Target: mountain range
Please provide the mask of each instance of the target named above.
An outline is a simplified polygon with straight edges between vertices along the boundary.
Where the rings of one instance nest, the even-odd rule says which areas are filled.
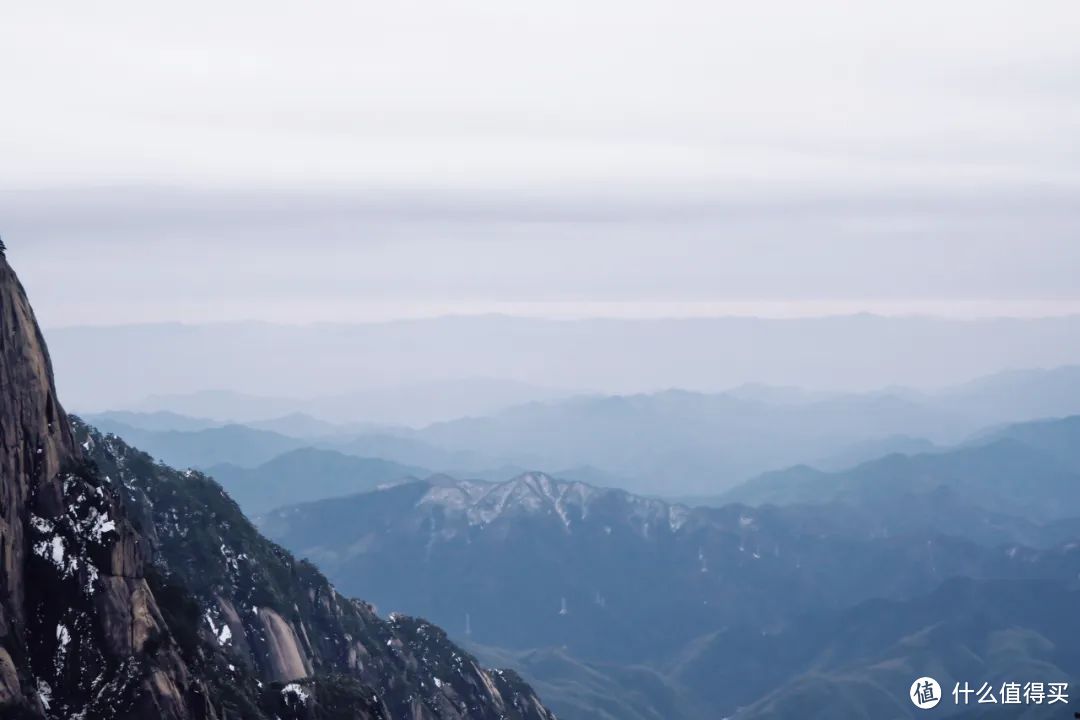
[[[1075,681],[1080,675],[1080,654],[1060,639],[1072,636],[1080,573],[1080,473],[1076,465],[1077,418],[1004,427],[978,443],[929,454],[890,456],[838,474],[799,469],[746,482],[720,507],[688,507],[530,472],[507,482],[408,483],[357,495],[278,509],[259,520],[263,532],[299,554],[312,559],[348,592],[366,592],[381,605],[434,618],[475,652],[517,667],[564,718],[769,718],[787,714],[856,718],[912,716],[918,710],[904,699],[912,678],[930,673],[943,682],[1017,678]]]
[[[1007,422],[1080,412],[1080,367],[1064,367],[1046,371],[1003,374],[930,395],[896,388],[863,394],[820,394],[788,388],[743,387],[726,393],[708,394],[676,390],[625,396],[586,396],[520,405],[488,416],[455,419],[415,430],[401,427],[366,428],[335,425],[301,414],[248,425],[222,424],[166,413],[113,412],[88,416],[88,420],[123,437],[172,464],[205,469],[223,463],[245,467],[260,465],[280,454],[306,446],[384,460],[458,476],[500,479],[499,469],[540,469],[665,497],[714,495],[760,473],[805,463],[823,470],[838,470],[894,452],[924,452],[962,442]]]
[[[964,503],[991,511],[1043,522],[1073,515],[1073,503],[1080,499],[1080,415],[1062,419],[1014,425],[984,435],[976,442],[947,451],[910,455],[896,453],[840,472],[823,472],[804,466],[759,476],[718,497],[712,504],[739,502],[755,505],[801,503],[815,504],[841,501],[882,507],[897,500],[897,488],[916,494],[947,492],[963,499]]]
[[[256,515],[283,506],[307,500],[315,500],[346,495],[387,485],[432,476],[432,472],[416,466],[408,466],[375,458],[365,458],[347,455],[333,451],[310,448],[302,448],[279,455],[255,468],[245,468],[227,464],[213,465],[206,473],[216,479],[248,515]]]
[[[314,416],[354,428],[366,425],[417,426],[464,416],[489,414],[524,402],[557,399],[575,394],[571,391],[539,386],[509,379],[478,377],[464,377],[448,381],[429,381],[306,398],[288,398],[256,395],[225,390],[212,390],[166,395],[152,395],[132,405],[129,409],[142,412],[175,411],[183,414],[241,421],[256,427],[262,422],[296,414]]]

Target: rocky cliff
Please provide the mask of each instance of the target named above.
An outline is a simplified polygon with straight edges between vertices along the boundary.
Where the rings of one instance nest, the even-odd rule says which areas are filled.
[[[552,716],[527,685],[512,673],[483,670],[435,627],[413,618],[381,619],[369,605],[340,596],[318,571],[261,537],[216,483],[200,475],[173,471],[112,437],[105,437],[78,422],[73,429],[56,396],[48,353],[22,286],[0,253],[0,717],[9,718],[225,720],[229,718],[319,720],[410,719],[551,720]]]

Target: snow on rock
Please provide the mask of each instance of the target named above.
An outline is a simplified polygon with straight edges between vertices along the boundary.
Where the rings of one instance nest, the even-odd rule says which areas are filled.
[[[638,497],[620,490],[600,488],[577,481],[560,480],[539,472],[531,472],[502,483],[463,481],[451,486],[441,485],[431,487],[418,502],[418,507],[439,506],[449,515],[464,519],[470,527],[485,527],[503,519],[525,516],[547,516],[559,523],[567,533],[579,532],[589,520],[596,522],[602,516],[620,513],[629,518],[635,531],[646,536],[657,531],[675,533],[681,530],[690,517],[689,509],[681,505],[672,505],[659,500]],[[602,525],[603,531],[611,535],[610,525]],[[440,534],[452,535],[454,531],[443,529]]]
[[[43,550],[47,552],[53,564],[62,570],[64,568],[65,550],[64,539],[57,535],[54,535]]]
[[[48,682],[38,679],[36,688],[38,696],[45,710],[49,710],[52,702],[52,689]]]
[[[677,505],[673,505],[668,508],[668,521],[671,532],[676,533],[685,523],[689,516],[689,511],[685,506]]]
[[[53,663],[56,674],[58,675],[63,671],[67,651],[67,647],[71,641],[71,635],[67,627],[63,623],[59,623],[56,628],[55,635],[57,642],[57,646]]]
[[[70,633],[67,628],[63,623],[58,623],[56,630],[56,638],[61,648],[65,648],[70,642],[71,638]]]
[[[55,526],[50,521],[32,514],[30,519],[31,525],[36,531],[43,534],[47,534],[53,532]]]
[[[244,558],[243,554],[238,555],[229,548],[225,543],[221,543],[220,548],[220,552],[224,559],[226,567],[231,571],[234,576],[239,570],[239,560]]]
[[[217,623],[211,611],[207,610],[205,614],[205,618],[212,633],[219,645],[224,647],[229,645],[232,639],[232,633],[231,629],[226,622],[219,620]]]
[[[306,705],[309,698],[309,695],[301,685],[297,683],[290,683],[283,688],[281,692],[286,704],[291,705],[293,704]]]
[[[91,559],[100,547],[107,545],[111,535],[117,532],[116,522],[110,518],[108,506],[101,488],[90,484],[70,474],[63,479],[64,512],[48,519],[31,513],[29,520],[31,552],[48,562],[62,578],[80,578],[83,593],[93,594],[99,571]]]

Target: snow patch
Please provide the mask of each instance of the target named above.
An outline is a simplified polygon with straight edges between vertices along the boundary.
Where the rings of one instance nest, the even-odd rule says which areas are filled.
[[[669,528],[674,533],[679,531],[686,522],[689,516],[689,510],[683,506],[677,505],[669,506],[668,512]]]
[[[49,540],[42,541],[34,545],[34,550],[35,554],[52,562],[60,571],[64,571],[65,546],[63,538],[58,535],[55,535]]]
[[[220,646],[227,646],[232,638],[232,632],[227,623],[222,622],[219,628],[215,622],[213,616],[210,611],[206,611],[205,618],[210,628],[212,633]]]
[[[43,534],[47,534],[53,532],[54,526],[52,522],[46,519],[33,514],[32,513],[30,520],[31,525],[34,529]]]
[[[306,705],[309,698],[309,696],[302,686],[297,683],[290,683],[283,688],[281,692],[287,703],[297,702],[301,705]]]
[[[61,649],[65,648],[70,642],[71,638],[70,633],[67,628],[63,623],[57,624],[56,633],[56,638]]]
[[[52,699],[52,689],[48,682],[39,679],[37,682],[37,694],[44,708],[49,711]]]

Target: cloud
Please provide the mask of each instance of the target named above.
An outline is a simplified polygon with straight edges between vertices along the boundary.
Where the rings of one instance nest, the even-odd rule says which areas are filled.
[[[1075,37],[1080,33],[1080,11],[1072,2],[919,1],[901,4],[777,1],[757,3],[554,1],[540,7],[475,1],[447,4],[320,0],[294,8],[256,3],[195,1],[165,8],[130,2],[23,4],[8,11],[0,34],[6,105],[17,110],[0,115],[0,186],[142,180],[216,186],[362,184],[393,188],[522,186],[570,188],[623,185],[686,188],[725,182],[784,182],[827,185],[887,180],[960,186],[992,180],[1077,182],[1077,155],[1070,142],[1080,111]]]
[[[292,6],[202,0],[166,6],[116,0],[102,3],[23,3],[6,11],[0,35],[5,112],[0,113],[0,227],[49,324],[167,319],[337,319],[530,308],[597,313],[616,307],[650,315],[668,308],[766,308],[795,303],[822,308],[967,308],[966,312],[1065,311],[1080,298],[1076,236],[1080,166],[1074,131],[1080,124],[1080,6],[1065,1],[927,0],[893,4],[782,0],[748,3],[560,0],[530,5],[468,0],[449,4],[324,0]]]

